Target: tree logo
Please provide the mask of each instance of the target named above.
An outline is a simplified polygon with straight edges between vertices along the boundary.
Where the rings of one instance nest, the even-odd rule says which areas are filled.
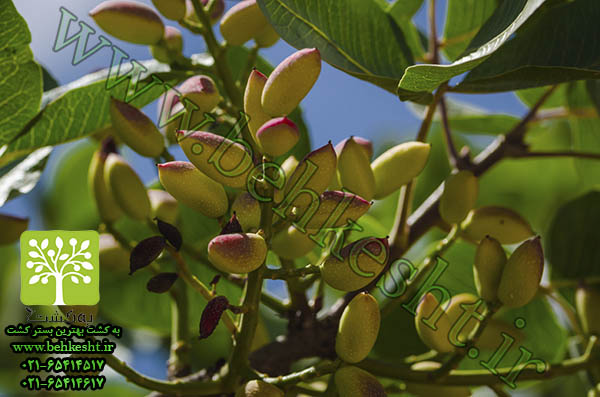
[[[21,236],[21,302],[26,305],[96,305],[99,300],[99,238],[97,231],[26,231]]]

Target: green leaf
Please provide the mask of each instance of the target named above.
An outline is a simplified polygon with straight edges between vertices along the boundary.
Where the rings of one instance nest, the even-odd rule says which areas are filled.
[[[600,247],[598,243],[598,225],[600,221],[600,191],[592,191],[567,203],[559,209],[554,218],[545,242],[547,258],[552,266],[552,279],[578,279],[587,277],[600,276]]]
[[[393,92],[406,67],[413,63],[413,58],[403,33],[380,6],[372,0],[258,0],[260,7],[280,36],[295,48],[315,47],[319,49],[324,60],[333,66],[361,79],[371,82],[389,91]]]
[[[600,36],[600,25],[594,21],[600,20],[600,3],[595,0],[580,0],[568,2],[560,2],[544,7],[516,33],[516,37],[508,42],[490,58],[469,73],[454,90],[461,92],[495,92],[542,86],[570,81],[600,77],[600,48],[595,41],[581,38],[594,38]]]
[[[590,97],[590,98],[597,110],[598,115],[600,115],[600,81],[596,80],[588,80],[586,83],[586,88]]]
[[[2,98],[0,102],[0,120],[2,120],[2,129],[0,133],[0,144],[8,143],[36,113],[39,109],[42,92],[42,78],[40,66],[34,60],[29,45],[31,41],[31,35],[25,21],[18,13],[11,0],[0,0],[0,94]]]
[[[414,15],[419,9],[424,1],[422,0],[397,0],[386,8],[387,12],[402,31],[405,37],[407,43],[414,57],[418,59],[422,59],[425,52],[420,30],[419,31],[411,20]]]
[[[128,88],[128,81],[124,81],[109,91],[106,90],[106,79],[109,71],[105,69],[86,76],[67,85],[56,88],[44,94],[43,103],[44,108],[21,130],[17,138],[8,145],[7,152],[0,159],[0,164],[19,155],[44,146],[55,145],[78,139],[110,125],[110,116],[108,110],[110,97],[125,98],[125,94]],[[169,84],[173,85],[184,77],[181,73],[170,72],[168,67],[155,61],[140,62],[148,69],[147,74],[153,74]],[[134,106],[141,107],[153,101],[166,91],[162,84],[157,84],[131,102]],[[138,83],[138,90],[143,89],[144,85],[151,81],[151,77],[147,77]],[[129,67],[124,64],[123,69]]]
[[[449,118],[449,121],[452,131],[474,134],[480,134],[493,135],[504,134],[511,130],[515,125],[519,123],[520,119],[511,115],[501,114],[490,114],[488,115],[460,115]]]
[[[515,91],[515,94],[519,99],[524,104],[528,107],[532,107],[546,92],[551,87],[539,87],[531,88]],[[542,104],[541,109],[549,109],[564,106],[566,101],[565,97],[566,93],[566,83],[558,86],[546,101]]]
[[[46,92],[59,86],[58,82],[55,78],[45,67],[41,67],[42,71],[43,85],[43,91]]]
[[[401,100],[409,100],[424,103],[431,100],[431,92],[444,82],[476,67],[508,41],[511,36],[542,4],[545,0],[516,0],[512,1],[504,1],[487,21],[473,40],[465,52],[470,54],[449,65],[415,65],[407,68],[398,86],[398,94]]]
[[[49,156],[52,151],[52,147],[44,147],[33,152],[23,159],[20,159],[0,170],[0,207],[8,201],[22,194],[29,193],[38,183],[47,162]]]
[[[476,35],[480,28],[484,23],[492,14],[498,5],[498,0],[448,0],[445,27],[443,39],[443,52],[446,57],[451,60],[456,60],[467,48],[470,42]]]

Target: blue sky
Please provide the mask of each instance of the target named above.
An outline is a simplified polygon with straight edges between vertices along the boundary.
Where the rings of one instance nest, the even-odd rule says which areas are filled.
[[[370,84],[352,77],[324,63],[321,74],[315,86],[302,103],[305,118],[315,148],[331,140],[335,143],[350,135],[369,137],[376,142],[391,138],[399,142],[411,139],[418,127],[419,121],[404,103],[400,102],[396,96]],[[87,13],[101,1],[83,0],[46,0],[33,3],[29,1],[14,1],[18,10],[28,22],[32,35],[32,49],[37,59],[63,84],[73,81],[91,72],[109,66],[112,52],[107,47],[76,66],[71,65],[72,47],[68,47],[57,54],[52,49],[60,17],[59,7],[63,6],[92,26],[97,26]],[[478,96],[454,95],[459,99],[496,112],[523,114],[525,107],[511,94],[491,94]],[[32,217],[32,228],[42,228],[37,211],[37,201],[30,197],[23,197],[14,200],[5,205],[1,212]],[[295,50],[281,40],[275,46],[262,51],[262,55],[275,65]],[[141,60],[151,58],[147,47],[126,43],[115,39],[113,41],[133,58]],[[204,43],[200,37],[184,32],[184,51],[186,55],[204,51]],[[155,178],[155,169],[131,153],[127,154],[146,182]],[[42,186],[35,189],[31,195],[39,194],[44,184],[51,183],[52,164],[69,145],[65,145],[52,156],[48,170],[43,177]],[[438,10],[438,32],[442,31],[445,2],[440,0]],[[425,9],[416,14],[415,21],[419,26],[426,28]],[[144,109],[151,118],[156,119],[156,105],[152,104]],[[233,5],[234,1],[226,0],[227,7]],[[177,25],[172,21],[164,21],[168,24]],[[144,3],[151,4],[150,0],[143,0]]]

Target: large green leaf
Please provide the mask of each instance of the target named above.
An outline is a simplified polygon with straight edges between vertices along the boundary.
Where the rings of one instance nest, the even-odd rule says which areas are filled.
[[[16,10],[11,0],[0,0],[0,97],[0,120],[2,120],[2,129],[0,133],[0,145],[9,142],[36,113],[39,109],[42,92],[42,76],[40,67],[34,60],[29,45],[31,41],[31,35],[25,21]]]
[[[600,191],[592,191],[562,206],[552,221],[552,225],[545,241],[546,254],[552,266],[552,279],[566,278],[571,279],[578,279],[587,277],[600,276],[600,247],[598,243],[598,225],[600,221]]]
[[[421,32],[416,27],[411,19],[421,6],[424,0],[397,0],[393,3],[387,5],[386,10],[402,31],[404,33],[407,44],[411,50],[413,55],[417,60],[421,60],[425,52],[421,35]]]
[[[354,76],[371,82],[381,87],[393,92],[406,67],[413,63],[412,55],[402,32],[380,5],[371,0],[258,0],[260,7],[281,37],[296,48],[315,47],[319,49],[324,60],[334,66]]]
[[[108,108],[111,96],[124,99],[128,88],[129,81],[123,81],[109,91],[105,89],[109,70],[105,69],[88,75],[67,85],[56,88],[44,94],[43,103],[44,108],[21,130],[18,137],[8,145],[7,151],[0,159],[0,164],[13,159],[19,155],[44,146],[54,145],[74,140],[85,136],[99,129],[107,127],[110,123]],[[173,85],[183,77],[182,73],[170,72],[168,66],[154,61],[141,62],[147,69],[147,74],[152,74]],[[153,101],[166,91],[162,84],[157,84],[133,100],[132,104],[141,107]],[[147,77],[138,83],[138,91],[151,81],[152,77]]]
[[[407,68],[398,86],[398,94],[401,100],[410,100],[422,103],[427,103],[432,99],[431,92],[444,82],[476,67],[508,41],[512,34],[529,19],[532,14],[543,4],[545,0],[516,0],[512,1],[504,1],[484,25],[465,51],[468,55],[449,65],[417,65]]]
[[[546,85],[589,78],[593,79],[600,78],[600,47],[592,38],[600,37],[600,25],[596,21],[600,20],[600,3],[595,0],[579,0],[568,2],[560,2],[544,7],[525,25],[517,32],[516,37],[508,42],[490,58],[469,73],[454,90],[462,92],[498,92]]]
[[[545,94],[550,87],[534,87],[536,88],[531,88],[515,91],[515,94],[524,105],[531,107],[537,103],[540,98]],[[566,105],[566,84],[560,84],[542,105],[540,109],[548,109],[560,107]]]
[[[469,43],[476,35],[480,28],[484,23],[492,14],[498,5],[498,0],[448,0],[445,26],[443,40],[443,52],[446,57],[451,60],[456,60],[468,47]]]

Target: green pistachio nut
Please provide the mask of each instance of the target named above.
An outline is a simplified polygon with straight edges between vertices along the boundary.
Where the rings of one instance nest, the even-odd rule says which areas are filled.
[[[19,240],[21,234],[28,228],[29,219],[12,216],[4,214],[0,214],[0,230],[2,230],[2,233],[0,233],[0,245],[6,245],[11,244]]]
[[[116,202],[124,213],[133,218],[139,220],[145,220],[149,218],[151,214],[151,206],[146,189],[139,177],[124,159],[119,155],[115,153],[111,153],[107,156],[104,168],[104,176],[106,185],[110,193],[114,198]]]
[[[309,92],[318,79],[321,69],[321,58],[319,50],[315,48],[309,48],[300,50],[291,55],[281,62],[272,72],[267,81],[262,94],[262,104],[264,111],[274,117],[288,115],[297,107],[302,100]]]
[[[304,233],[298,230],[296,227],[292,225],[276,234],[271,241],[271,248],[280,258],[287,259],[296,259],[304,256],[316,247],[316,243],[309,237],[309,233]]]
[[[223,186],[207,176],[195,167],[191,163],[183,161],[174,161],[158,165],[158,171],[159,179],[166,191],[170,194],[178,201],[208,217],[217,218],[226,214],[228,207],[227,195]]]
[[[171,64],[175,59],[175,55],[181,55],[183,48],[183,38],[180,30],[171,26],[166,26],[163,40],[157,44],[150,47],[150,52],[155,59],[161,62]]]
[[[269,23],[257,4],[256,0],[244,0],[231,7],[225,14],[220,23],[220,30],[223,37],[228,44],[236,46],[242,45],[261,33]]]
[[[370,160],[366,153],[366,149],[351,137],[343,145],[338,156],[338,174],[341,185],[346,189],[360,196],[369,202],[375,194],[375,177],[370,165]]]
[[[444,190],[440,200],[439,209],[440,215],[444,221],[450,224],[456,224],[464,220],[470,211],[474,208],[478,193],[478,181],[471,171],[466,170],[462,170],[449,176],[444,185]]]
[[[286,182],[283,201],[287,201],[292,200],[293,205],[302,208],[306,208],[311,204],[313,199],[307,194],[300,194],[293,198],[290,193],[294,194],[296,190],[302,189],[311,191],[318,195],[324,192],[329,185],[336,173],[337,159],[332,145],[330,143],[307,154],[300,162]]]
[[[421,397],[441,396],[448,397],[468,397],[472,395],[470,389],[464,386],[456,386],[434,385],[423,383],[409,383],[407,385],[407,391],[412,394]],[[411,371],[433,372],[437,370],[441,367],[441,363],[432,361],[422,361],[411,365]]]
[[[342,259],[331,253],[326,257],[321,267],[321,274],[322,278],[329,286],[342,291],[354,291],[365,287],[371,282],[383,271],[389,255],[389,245],[386,237],[381,239],[371,237],[367,237],[354,242],[346,246],[340,250],[339,255]]]
[[[496,239],[502,244],[515,244],[533,236],[534,232],[528,222],[516,212],[507,208],[495,206],[484,206],[472,210],[462,224],[463,234],[467,239],[478,242],[488,235]]]
[[[494,237],[486,236],[479,242],[476,252],[474,262],[474,275],[475,283],[478,293],[485,301],[490,302],[496,301],[498,288],[507,259],[506,254],[500,243]]]
[[[339,397],[386,397],[387,395],[384,388],[376,378],[368,372],[357,367],[353,366],[344,366],[336,371],[334,375],[334,379]]]
[[[212,133],[200,131],[192,132],[188,132],[178,131],[178,141],[188,159],[201,171],[214,180],[226,186],[241,189],[245,189],[249,174],[253,167],[252,158],[242,145],[221,136]]]
[[[264,154],[266,154],[272,157],[277,157],[286,153],[294,147],[299,140],[300,136],[297,126],[292,121],[286,117],[279,117],[268,121],[260,127],[256,133],[257,140]]]
[[[177,142],[176,136],[176,132],[180,127],[182,117],[177,118],[168,123],[169,119],[175,117],[178,113],[180,111],[184,109],[177,92],[173,89],[169,89],[165,95],[161,96],[158,102],[157,112],[158,116],[158,124],[163,134],[171,144]]]
[[[260,380],[253,380],[248,382],[239,388],[235,393],[235,397],[284,397],[284,392],[275,386]]]
[[[417,332],[421,340],[430,348],[440,353],[448,353],[455,350],[455,346],[451,344],[448,336],[452,327],[452,324],[449,317],[433,294],[427,293],[422,299],[416,311],[415,324]]]
[[[255,41],[258,47],[263,48],[267,48],[272,46],[277,43],[280,37],[273,27],[269,24],[255,37]]]
[[[267,250],[267,245],[264,239],[261,235],[252,233],[234,233],[220,235],[212,239],[208,246],[208,257],[212,264],[218,269],[228,273],[243,274],[251,272],[260,267],[266,258]]]
[[[109,153],[105,149],[107,144],[114,145],[113,140],[108,140],[104,148],[98,150],[94,153],[90,163],[88,174],[88,183],[96,204],[99,214],[101,220],[107,224],[113,223],[123,215],[122,211],[107,187],[104,175],[105,161]]]
[[[577,288],[575,299],[577,312],[582,324],[583,331],[587,334],[600,334],[600,317],[598,314],[598,308],[600,304],[600,289],[597,287],[584,285]]]
[[[299,164],[299,161],[292,155],[287,158],[281,165],[281,169],[286,177],[286,184],[283,189],[274,188],[274,202],[279,203],[283,200],[284,196],[285,187],[288,183],[291,176]]]
[[[149,45],[157,44],[163,37],[164,33],[164,25],[159,15],[150,7],[138,2],[122,0],[109,0],[101,3],[88,13],[102,29],[109,34],[121,40],[136,44]]]
[[[203,113],[212,111],[217,106],[221,99],[221,98],[215,83],[211,78],[205,75],[197,75],[186,80],[179,89],[182,94],[180,101],[187,99],[194,103],[199,109],[194,111],[197,113]]]
[[[405,142],[394,147],[388,150],[375,159],[371,165],[375,178],[376,187],[374,198],[381,199],[389,195],[408,183],[422,172],[427,162],[430,152],[430,144],[419,142]]]
[[[111,97],[110,108],[110,113],[112,124],[120,139],[140,155],[153,158],[161,155],[165,148],[163,135],[149,118],[137,108],[124,102]]]
[[[498,298],[506,307],[516,308],[524,306],[532,300],[537,293],[542,276],[544,264],[544,257],[540,237],[538,236],[523,243],[510,255],[504,268],[498,289]]]
[[[362,361],[371,351],[376,341],[379,332],[381,317],[379,306],[377,300],[370,294],[364,292],[355,296],[343,311],[340,321],[336,338],[336,343],[335,347],[337,355],[343,360],[349,363],[356,363]]]
[[[256,133],[262,125],[272,118],[263,110],[261,102],[262,92],[267,81],[267,77],[256,69],[253,69],[249,76],[244,95],[244,111],[248,117],[248,128],[257,143]]]
[[[373,154],[373,146],[372,142],[368,139],[361,137],[357,136],[353,136],[340,141],[335,147],[335,153],[339,156],[347,142],[347,141],[351,139],[361,147],[366,157],[371,161]]]
[[[186,4],[185,0],[152,0],[153,4],[160,13],[162,15],[166,18],[172,20],[178,21],[183,19],[186,14]]]
[[[232,205],[231,210],[236,213],[237,218],[244,231],[249,231],[253,229],[257,229],[260,225],[261,213],[260,203],[248,192],[242,192],[237,196]]]
[[[114,237],[112,234],[106,233],[102,233],[99,237],[99,262],[102,269],[113,271],[121,272],[124,274],[128,273],[130,260],[130,252],[124,248],[122,246]]]
[[[177,200],[170,194],[164,190],[154,189],[148,189],[148,195],[150,200],[152,211],[152,216],[158,218],[163,221],[173,225],[177,223],[179,212],[179,208]]]

